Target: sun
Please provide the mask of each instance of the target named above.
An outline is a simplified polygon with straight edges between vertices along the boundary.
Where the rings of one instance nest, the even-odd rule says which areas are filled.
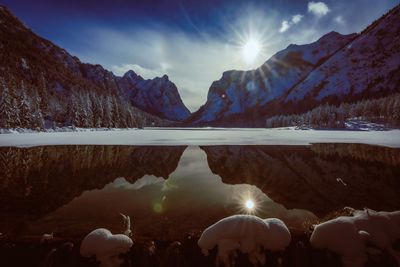
[[[259,41],[255,39],[249,39],[243,46],[241,50],[243,59],[245,63],[250,65],[253,64],[259,55],[261,51],[261,45]]]

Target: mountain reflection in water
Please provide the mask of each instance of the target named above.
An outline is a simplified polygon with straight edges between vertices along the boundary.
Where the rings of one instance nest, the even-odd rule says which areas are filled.
[[[215,221],[228,215],[247,212],[245,202],[250,199],[256,204],[252,212],[261,217],[279,217],[292,228],[301,229],[303,222],[314,219],[346,206],[357,208],[367,207],[382,210],[399,209],[400,181],[400,154],[398,149],[356,144],[317,144],[309,146],[234,146],[176,147],[88,146],[54,146],[30,148],[0,148],[0,187],[1,215],[0,226],[24,234],[37,234],[54,231],[63,236],[81,236],[94,228],[105,227],[113,231],[119,231],[121,224],[120,212],[132,217],[134,236],[151,239],[155,236],[170,239],[185,233],[199,231]]]

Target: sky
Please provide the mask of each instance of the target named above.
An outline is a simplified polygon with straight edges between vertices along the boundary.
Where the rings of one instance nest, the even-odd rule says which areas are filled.
[[[0,3],[6,6],[37,34],[57,44],[85,62],[99,64],[120,76],[131,69],[147,79],[166,74],[175,83],[184,102],[191,111],[197,110],[206,100],[208,90],[212,82],[221,78],[223,72],[229,70],[248,70],[260,67],[270,56],[292,44],[303,44],[315,41],[328,32],[335,31],[344,34],[359,32],[398,3],[398,0],[334,0],[314,1],[292,0],[144,0],[84,0],[4,0]]]

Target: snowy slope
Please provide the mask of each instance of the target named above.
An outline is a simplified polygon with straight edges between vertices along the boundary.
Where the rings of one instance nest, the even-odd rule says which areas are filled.
[[[225,116],[246,111],[250,107],[260,106],[272,100],[280,97],[288,90],[302,79],[325,59],[331,55],[354,38],[356,34],[342,35],[336,32],[330,32],[322,37],[314,43],[303,45],[290,45],[285,49],[277,53],[268,60],[258,69],[251,71],[230,71],[224,72],[222,78],[212,84],[209,90],[207,101],[191,118],[191,122],[198,122],[211,121],[225,117]]]
[[[118,80],[118,85],[123,93],[127,95],[133,105],[147,112],[160,117],[172,120],[185,120],[191,113],[183,103],[176,87],[174,83],[170,81],[167,75],[161,77],[157,77],[153,79],[146,80],[131,70],[124,74],[124,76]]]
[[[367,30],[317,68],[302,82],[292,89],[286,98],[286,102],[291,101],[298,102],[310,96],[319,102],[327,97],[332,96],[342,97],[351,94],[353,95],[389,91],[395,91],[399,85],[400,65],[400,8],[398,7],[389,14],[384,19],[373,25]]]

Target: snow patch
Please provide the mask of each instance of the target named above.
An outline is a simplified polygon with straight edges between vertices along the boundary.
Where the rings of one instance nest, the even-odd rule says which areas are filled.
[[[352,130],[369,131],[373,130],[376,131],[382,131],[390,129],[383,124],[381,123],[376,123],[368,121],[362,120],[355,118],[352,119],[350,119],[346,120],[345,125],[346,129]]]
[[[361,211],[355,211],[353,217],[348,217],[342,216],[320,224],[315,227],[310,239],[311,244],[314,248],[325,249],[338,254],[342,257],[342,262],[345,267],[359,267],[364,266],[368,259],[368,248],[371,247],[378,250],[387,252],[393,256],[400,263],[400,253],[394,250],[392,246],[397,239],[400,239],[400,211],[390,212],[378,212],[368,209]]]
[[[21,58],[21,66],[25,69],[29,69],[29,66],[26,59],[25,58]]]
[[[84,257],[90,257],[95,256],[100,263],[100,267],[116,267],[121,265],[123,261],[119,258],[119,254],[125,253],[129,251],[130,247],[133,245],[133,241],[127,236],[122,234],[118,234],[114,235],[108,230],[103,228],[98,229],[94,230],[85,237],[81,244],[80,250],[80,254]]]

